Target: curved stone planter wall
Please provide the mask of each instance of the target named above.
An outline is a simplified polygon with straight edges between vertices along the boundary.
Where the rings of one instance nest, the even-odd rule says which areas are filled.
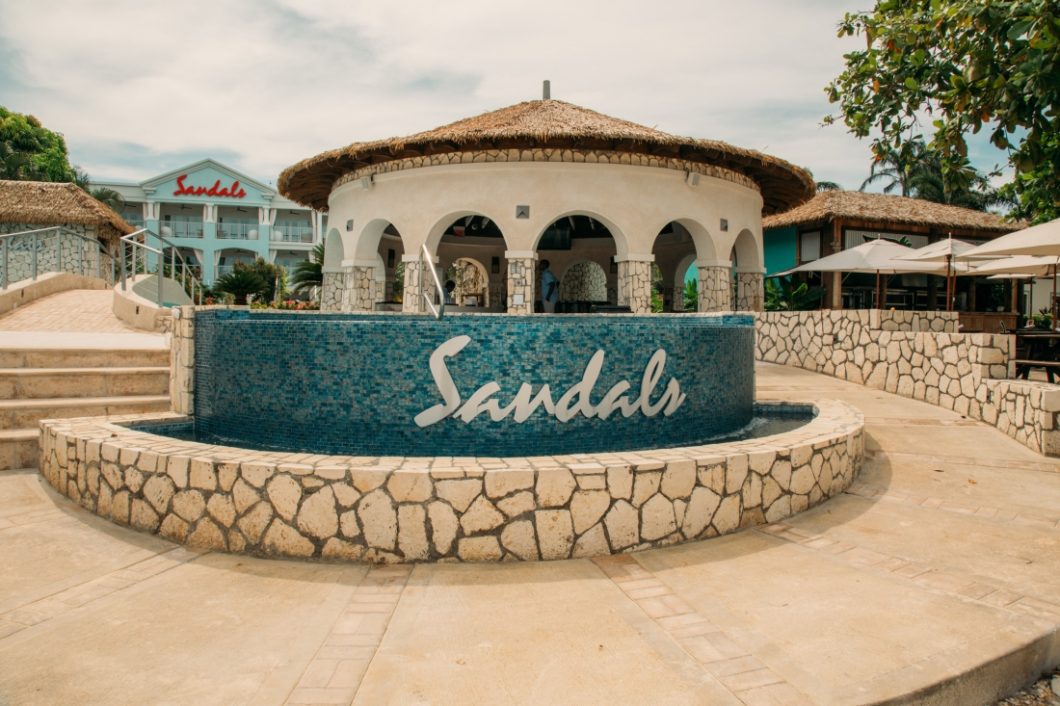
[[[104,419],[49,420],[42,422],[40,472],[55,489],[104,518],[195,547],[261,555],[389,562],[450,560],[471,561],[561,559],[625,552],[725,534],[749,526],[779,520],[806,509],[847,488],[863,458],[863,419],[856,409],[838,401],[820,401],[816,419],[789,433],[740,442],[642,452],[530,458],[365,458],[271,453],[200,444],[128,429],[120,424],[150,419],[171,423],[185,418],[170,414]]]

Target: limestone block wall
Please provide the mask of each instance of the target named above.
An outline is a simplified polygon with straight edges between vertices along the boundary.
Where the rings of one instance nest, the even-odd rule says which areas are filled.
[[[51,272],[62,272],[89,277],[97,277],[112,285],[114,284],[114,261],[111,255],[101,252],[98,246],[98,229],[94,226],[80,224],[62,225],[63,231],[50,230],[31,235],[21,236],[7,242],[7,280],[9,284],[32,278],[34,270],[34,249],[36,253],[36,271],[38,276]],[[40,229],[39,225],[19,223],[0,223],[0,234]],[[94,242],[87,241],[77,235],[89,238]],[[4,266],[0,260],[0,269]]]
[[[104,518],[195,547],[263,555],[380,562],[544,560],[613,554],[711,537],[791,516],[843,491],[852,481],[863,459],[863,419],[855,409],[841,402],[821,401],[817,418],[795,431],[751,441],[682,448],[584,456],[484,459],[300,456],[296,463],[290,455],[206,445],[128,429],[117,422],[143,417],[50,420],[42,423],[40,468],[44,479],[60,492]],[[149,415],[160,422],[178,420],[177,415]]]
[[[350,297],[352,311],[373,311],[376,298],[376,286],[373,267],[355,266],[350,269],[351,290]]]
[[[194,412],[194,375],[195,353],[194,343],[195,327],[195,306],[182,306],[172,308],[171,320],[172,324],[170,366],[170,392],[171,408],[175,413],[189,415]]]
[[[511,314],[530,314],[534,312],[535,285],[536,273],[534,257],[508,257],[507,262],[507,312]]]
[[[347,289],[346,282],[347,278],[345,272],[329,272],[325,271],[322,276],[321,299],[320,311],[325,312],[335,312],[342,311],[342,303]]]
[[[944,312],[824,311],[804,312],[764,312],[756,315],[756,358],[763,361],[804,368],[943,407],[965,416],[990,423],[1035,451],[1056,454],[1060,441],[1055,412],[1060,408],[1060,388],[1011,379],[1015,340],[1012,335],[948,333],[944,329],[956,328],[956,313]]]
[[[764,306],[764,275],[760,273],[738,272],[736,276],[736,290],[737,294],[736,311],[762,311]]]
[[[432,301],[437,301],[437,286],[433,278],[420,260],[410,260],[405,262],[404,284],[402,310],[406,312],[421,312],[426,311],[423,294],[427,295]]]
[[[617,262],[618,278],[617,304],[621,306],[629,306],[632,313],[639,314],[651,313],[651,261],[627,260]]]
[[[698,271],[698,288],[699,312],[732,311],[732,284],[730,266],[699,266]]]

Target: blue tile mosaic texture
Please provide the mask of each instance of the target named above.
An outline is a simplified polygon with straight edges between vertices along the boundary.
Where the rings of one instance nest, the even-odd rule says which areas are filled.
[[[754,395],[753,322],[750,316],[561,316],[449,315],[442,319],[399,315],[315,314],[230,310],[196,312],[195,431],[199,441],[257,448],[332,454],[432,456],[496,456],[583,453],[692,445],[723,437],[751,422]],[[495,380],[500,389],[494,396],[501,407],[509,405],[522,383],[531,384],[535,395],[548,383],[554,402],[581,379],[588,363],[597,350],[604,351],[603,368],[588,400],[596,407],[613,384],[629,381],[628,400],[639,398],[646,365],[658,349],[666,351],[666,363],[649,401],[658,402],[671,378],[677,379],[685,399],[672,415],[647,416],[639,409],[627,418],[617,411],[606,419],[578,414],[564,423],[540,408],[519,424],[511,416],[496,422],[486,412],[467,422],[452,415],[424,428],[413,421],[421,412],[443,402],[428,363],[436,347],[457,336],[470,337],[465,347],[444,361],[464,404],[481,385]]]

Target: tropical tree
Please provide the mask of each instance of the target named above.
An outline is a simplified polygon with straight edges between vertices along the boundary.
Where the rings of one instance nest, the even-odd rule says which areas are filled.
[[[767,278],[765,282],[765,293],[764,308],[768,311],[782,310],[789,311],[798,311],[815,309],[824,294],[824,289],[820,287],[811,287],[805,282],[795,283],[792,276]]]
[[[817,193],[829,191],[839,191],[843,190],[841,185],[839,183],[832,181],[819,181],[815,183]]]
[[[323,280],[324,243],[314,246],[311,258],[300,262],[296,265],[290,281],[294,292],[310,291],[315,288],[322,287]]]
[[[269,286],[259,273],[246,266],[236,265],[233,270],[218,278],[212,287],[212,291],[233,295],[236,305],[247,305],[249,296],[260,296],[266,293]]]
[[[120,213],[124,207],[126,202],[119,192],[106,187],[98,187],[89,192],[94,198],[103,203],[115,211]]]
[[[87,177],[70,163],[66,144],[62,134],[46,129],[35,116],[16,113],[0,105],[0,179],[84,183]]]
[[[968,154],[967,135],[988,128],[992,145],[1006,152],[1017,178],[1003,189],[1019,202],[1015,214],[1041,222],[1060,216],[1060,112],[1057,107],[1060,82],[1060,7],[1055,0],[1009,0],[1000,3],[975,0],[878,0],[872,12],[848,13],[839,25],[839,36],[864,36],[867,48],[845,54],[845,70],[825,88],[831,102],[839,104],[839,114],[824,118],[827,124],[840,118],[856,137],[872,137],[872,151],[880,163],[894,150],[900,151],[927,131],[921,121],[930,120],[933,134],[927,148],[937,157],[944,176],[959,171]]]
[[[696,311],[698,308],[698,283],[696,279],[686,279],[684,286],[684,311]]]

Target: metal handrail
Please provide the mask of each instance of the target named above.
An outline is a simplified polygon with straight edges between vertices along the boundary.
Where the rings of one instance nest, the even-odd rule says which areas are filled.
[[[137,269],[137,254],[140,254],[140,264],[143,272],[147,274],[147,252],[153,253],[159,257],[159,264],[156,271],[157,287],[156,304],[161,308],[163,300],[163,281],[165,277],[165,246],[170,248],[170,274],[172,279],[176,280],[178,257],[180,261],[180,281],[183,289],[189,292],[193,302],[201,302],[204,288],[202,282],[195,276],[194,271],[174,243],[165,237],[146,228],[142,228],[121,238],[121,284],[123,292],[128,290],[127,278],[135,276]],[[155,238],[163,244],[161,249],[147,245],[146,240],[148,236]],[[126,246],[129,246],[131,258],[127,259]]]
[[[445,298],[444,289],[442,285],[436,269],[434,265],[432,257],[425,244],[422,247],[423,258],[420,259],[429,267],[436,285],[440,303],[437,309],[428,294],[424,291],[422,277],[423,273],[421,267],[420,276],[420,283],[421,295],[424,299],[428,308],[437,320],[441,320],[444,316],[445,304]]]
[[[56,259],[57,271],[63,272],[63,236],[72,237],[93,245],[99,255],[96,259],[96,276],[101,279],[105,279],[103,275],[103,257],[109,258],[111,265],[111,283],[116,279],[114,258],[106,249],[105,245],[95,238],[73,231],[64,226],[51,226],[12,233],[0,234],[0,289],[7,289],[12,282],[10,275],[10,255],[11,245],[16,239],[25,236],[31,236],[30,247],[32,255],[30,279],[35,281],[39,275],[39,252],[42,238],[40,234],[54,232],[58,237],[56,241]],[[87,276],[82,259],[81,275]]]

